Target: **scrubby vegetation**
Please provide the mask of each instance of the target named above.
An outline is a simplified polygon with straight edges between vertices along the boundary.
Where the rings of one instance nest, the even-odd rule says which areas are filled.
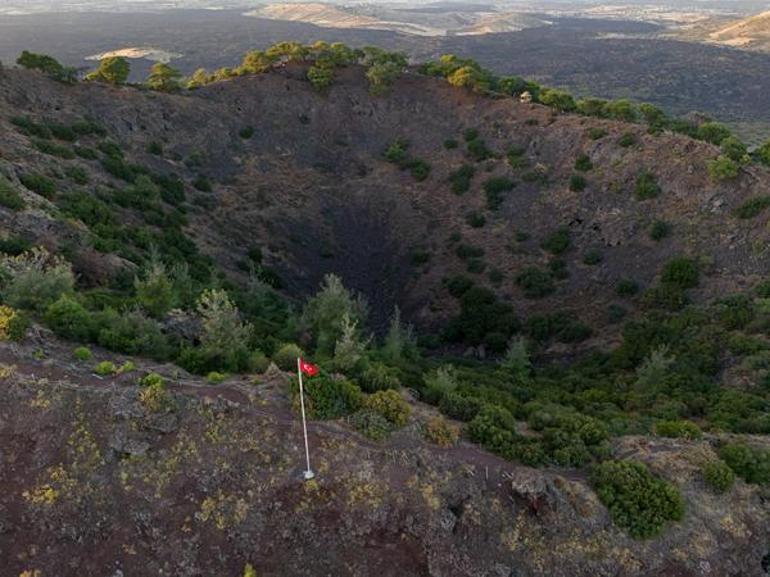
[[[735,479],[735,473],[727,464],[720,460],[707,462],[703,467],[702,472],[704,482],[716,493],[725,493],[733,486]]]
[[[606,461],[595,468],[592,474],[592,482],[601,501],[608,507],[615,523],[627,530],[631,536],[642,538],[648,538],[660,533],[668,522],[681,520],[685,511],[684,501],[676,489],[671,485],[653,476],[645,465],[636,462],[618,461]]]

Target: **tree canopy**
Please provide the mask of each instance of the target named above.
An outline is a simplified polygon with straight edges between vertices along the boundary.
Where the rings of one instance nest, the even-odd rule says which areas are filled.
[[[123,57],[112,56],[101,59],[97,69],[86,76],[86,80],[93,81],[102,82],[115,85],[125,84],[128,78],[130,71],[130,65],[127,59]]]

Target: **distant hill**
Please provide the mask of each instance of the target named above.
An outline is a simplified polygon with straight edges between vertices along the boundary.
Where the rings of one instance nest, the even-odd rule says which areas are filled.
[[[721,44],[738,48],[762,51],[770,51],[770,10],[759,14],[734,22],[709,34],[708,38]]]
[[[295,22],[302,22],[328,28],[394,31],[403,34],[422,36],[473,35],[518,31],[522,29],[549,25],[548,21],[526,14],[506,12],[485,5],[434,5],[405,9],[370,5],[358,6],[343,6],[321,3],[278,3],[256,9],[249,15],[270,19]]]

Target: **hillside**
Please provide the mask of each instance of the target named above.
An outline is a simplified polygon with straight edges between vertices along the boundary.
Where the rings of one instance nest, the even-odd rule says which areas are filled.
[[[91,173],[90,187],[116,187],[121,182],[91,160],[59,160],[36,150],[9,122],[12,115],[54,116],[63,124],[94,117],[124,149],[130,162],[180,176],[189,183],[204,174],[213,184],[212,193],[190,189],[189,232],[204,253],[235,275],[249,248],[260,247],[267,264],[277,272],[290,295],[311,293],[326,272],[338,272],[345,284],[367,295],[376,316],[383,320],[397,303],[415,323],[431,325],[448,320],[456,306],[441,280],[479,266],[470,276],[505,296],[522,316],[549,311],[569,311],[597,329],[605,327],[609,305],[634,306],[616,296],[616,284],[626,278],[651,287],[667,261],[678,255],[709,255],[708,279],[693,298],[711,298],[757,281],[768,265],[768,256],[751,248],[768,240],[764,217],[744,222],[728,215],[746,199],[770,193],[766,170],[752,167],[738,181],[722,184],[710,182],[705,164],[719,154],[715,147],[676,135],[650,136],[644,127],[567,115],[554,115],[547,107],[486,99],[459,91],[437,80],[404,77],[386,98],[371,97],[359,69],[342,70],[328,95],[318,95],[304,79],[302,69],[233,80],[179,96],[97,86],[67,87],[23,72],[7,71],[3,79],[0,122],[6,135],[2,163],[13,173],[62,171],[74,164]],[[555,282],[553,294],[530,300],[516,284],[516,274],[527,266],[545,270],[555,260],[561,260],[568,274]],[[398,139],[409,141],[409,153],[430,163],[430,176],[421,183],[383,158],[383,152]],[[476,162],[467,159],[463,134],[474,128],[496,157]],[[494,178],[508,179],[513,185],[498,210],[489,210],[483,184]],[[639,201],[634,194],[637,178],[647,171],[653,173],[662,192],[657,199]],[[469,191],[453,195],[449,175],[463,166],[474,167]],[[46,215],[20,213],[3,223],[10,232],[30,232],[29,219],[47,221]],[[593,168],[585,173],[586,190],[569,190],[579,156],[587,155]],[[566,230],[570,247],[556,256],[541,245],[559,229]],[[650,228],[657,220],[668,222],[673,232],[662,243],[649,239]],[[505,155],[512,147],[522,151],[515,169]],[[164,154],[159,157],[146,151],[150,142],[162,143]],[[600,254],[601,263],[588,265],[582,261],[591,250]],[[468,221],[475,213],[484,217],[484,225],[476,229]],[[237,135],[246,126],[255,129],[249,140]],[[632,134],[633,145],[622,147],[618,140]],[[454,139],[461,145],[447,151],[443,142]],[[79,187],[65,178],[62,191]],[[496,283],[489,280],[490,271],[500,271]],[[42,236],[55,249],[59,239]],[[94,271],[76,269],[88,280]],[[591,139],[592,128],[607,135]]]
[[[302,459],[301,428],[286,398],[286,376],[273,373],[260,378],[257,385],[236,379],[214,386],[194,377],[178,377],[174,368],[140,363],[138,370],[157,370],[171,379],[175,409],[159,414],[147,409],[130,374],[106,380],[90,373],[88,364],[67,362],[68,347],[46,339],[12,351],[0,348],[0,362],[17,366],[0,387],[0,432],[4,441],[0,472],[0,551],[7,576],[32,571],[64,577],[84,575],[243,575],[247,563],[262,577],[306,577],[310,575],[409,577],[522,576],[574,577],[625,576],[687,577],[706,574],[764,576],[770,512],[755,488],[744,483],[725,497],[708,493],[699,477],[698,464],[716,457],[709,442],[624,437],[613,449],[618,454],[643,461],[681,486],[688,499],[688,519],[659,539],[633,540],[615,528],[581,473],[562,470],[539,470],[514,464],[465,445],[448,449],[425,443],[419,428],[435,411],[421,405],[407,427],[387,442],[373,442],[337,423],[312,423],[310,431],[316,480],[304,486],[300,480]],[[31,361],[33,351],[45,349],[48,359]],[[101,352],[98,359],[124,360]]]
[[[0,559],[10,559],[11,576],[83,575],[382,576],[766,576],[769,570],[770,436],[770,143],[752,153],[721,124],[699,118],[673,118],[651,105],[581,98],[516,77],[498,77],[474,62],[451,55],[417,66],[381,49],[286,42],[247,54],[239,66],[195,73],[187,79],[160,63],[143,85],[127,85],[127,61],[107,58],[84,78],[47,56],[23,52],[16,68],[0,68],[0,436]],[[318,364],[304,386],[316,479],[301,481],[303,448],[298,416],[297,357]]]
[[[709,34],[708,38],[712,41],[729,46],[746,49],[761,51],[770,51],[770,10],[729,24]]]

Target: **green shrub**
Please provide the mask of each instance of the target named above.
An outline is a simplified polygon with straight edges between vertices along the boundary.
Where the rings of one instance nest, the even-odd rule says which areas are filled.
[[[297,371],[297,359],[303,356],[303,350],[297,345],[292,343],[288,343],[281,346],[272,356],[272,360],[281,370],[288,371]]]
[[[35,250],[25,253],[16,258],[19,263],[27,263],[14,273],[3,289],[3,297],[7,304],[15,308],[32,310],[43,312],[63,295],[69,295],[73,293],[75,280],[70,265],[59,258],[46,256],[49,260],[48,264],[42,266],[36,263],[36,259],[44,257],[45,253]],[[32,256],[26,257],[27,253]]]
[[[636,144],[637,139],[635,134],[630,132],[625,132],[621,137],[617,143],[622,147],[627,148],[632,146]]]
[[[446,139],[443,144],[445,149],[450,150],[458,148],[459,144],[457,140],[455,139]]]
[[[212,371],[207,374],[206,378],[209,383],[214,384],[220,384],[226,380],[227,375],[223,373],[215,371]]]
[[[602,262],[603,256],[601,252],[597,249],[591,249],[585,253],[583,259],[583,263],[587,265],[596,265]]]
[[[669,420],[667,421],[660,421],[655,424],[655,433],[660,436],[674,438],[683,438],[691,440],[701,439],[702,432],[699,426],[691,421],[683,420]]]
[[[251,353],[248,362],[248,370],[254,373],[261,374],[265,373],[270,365],[270,360],[263,352],[258,350]]]
[[[637,121],[638,117],[637,110],[633,103],[626,99],[610,100],[603,106],[603,113],[606,117],[630,123]]]
[[[659,534],[668,522],[681,520],[684,514],[685,506],[682,497],[674,486],[652,475],[643,463],[624,461],[605,461],[593,469],[591,476],[591,482],[600,500],[608,508],[614,522],[635,538],[648,538]]]
[[[474,285],[473,280],[463,275],[456,275],[452,277],[444,280],[444,284],[451,295],[457,298],[461,297],[466,292]]]
[[[71,354],[79,361],[90,361],[93,357],[93,355],[88,347],[77,347]]]
[[[507,458],[512,458],[512,448],[517,436],[515,432],[515,422],[510,412],[503,408],[495,405],[485,405],[468,425],[467,430],[471,440],[481,445],[492,452]]]
[[[471,165],[464,165],[459,168],[450,174],[449,179],[451,185],[451,189],[454,194],[461,195],[468,191],[470,187],[472,179],[475,173],[475,168]]]
[[[24,210],[26,204],[22,197],[12,184],[5,179],[1,174],[0,177],[0,205],[14,211]]]
[[[506,177],[492,177],[485,181],[483,187],[486,195],[487,205],[488,209],[492,211],[498,210],[504,201],[504,193],[511,191],[515,185],[513,181]]]
[[[52,180],[42,175],[35,173],[29,173],[21,176],[19,180],[27,189],[47,198],[52,198],[56,192],[56,185]]]
[[[520,272],[516,277],[515,282],[523,291],[526,298],[541,298],[549,295],[554,292],[556,287],[550,274],[537,267],[527,267]]]
[[[722,141],[720,146],[723,154],[740,165],[750,162],[750,157],[746,145],[744,144],[734,136],[730,136]]]
[[[164,360],[168,358],[170,345],[157,322],[148,318],[139,311],[135,310],[119,313],[113,309],[107,308],[92,316],[98,344],[113,351],[131,355],[145,355],[158,360]]]
[[[200,175],[192,182],[192,186],[196,189],[202,192],[212,192],[213,188],[211,182],[205,175]]]
[[[719,456],[730,468],[737,475],[743,479],[748,483],[761,485],[770,483],[770,449],[762,447],[753,446],[743,443],[728,443],[719,450]]]
[[[126,361],[118,368],[117,373],[120,374],[126,374],[135,371],[137,367],[134,362],[130,361]]]
[[[163,201],[171,205],[176,206],[184,202],[186,199],[184,182],[180,178],[175,175],[156,175],[152,175],[152,182],[160,188],[160,194]]]
[[[394,389],[400,388],[401,384],[396,372],[382,363],[377,362],[371,364],[361,375],[359,379],[359,383],[363,391],[369,393],[373,393],[381,390]]]
[[[71,159],[75,158],[75,154],[70,148],[47,140],[33,139],[32,144],[36,149],[45,154],[64,159]]]
[[[550,234],[541,244],[542,248],[550,252],[555,255],[561,255],[569,249],[571,244],[569,229],[565,227],[562,227]]]
[[[103,361],[98,363],[94,369],[94,371],[97,375],[104,376],[111,376],[117,373],[118,368],[113,362],[109,361]]]
[[[616,288],[616,293],[620,296],[632,296],[636,295],[639,291],[639,286],[637,282],[631,279],[622,279],[617,282]]]
[[[496,268],[494,268],[489,271],[488,277],[490,281],[493,285],[498,286],[502,283],[505,277],[503,272]]]
[[[408,167],[413,178],[419,182],[423,181],[427,179],[430,173],[431,168],[429,164],[425,161],[421,159],[411,159]]]
[[[700,274],[698,261],[694,259],[686,257],[678,257],[668,262],[664,267],[662,274],[661,281],[666,284],[673,285],[685,289],[698,287]]]
[[[740,169],[740,165],[727,156],[721,155],[716,159],[711,161],[707,164],[707,168],[710,178],[715,181],[720,182],[734,179],[738,177]]]
[[[308,69],[307,78],[315,89],[322,92],[331,86],[334,80],[334,65],[331,63],[326,61],[316,60],[316,63]]]
[[[93,120],[84,119],[74,122],[71,126],[72,130],[78,135],[83,136],[87,136],[91,135],[104,137],[107,133],[105,129]]]
[[[660,194],[661,190],[654,175],[650,172],[644,171],[637,178],[635,186],[635,195],[637,199],[641,201],[655,198]]]
[[[85,224],[93,229],[100,226],[111,228],[115,222],[114,210],[106,203],[83,191],[76,191],[64,194],[58,199],[58,205],[62,213],[72,218],[79,219]]]
[[[98,159],[98,155],[96,151],[91,148],[83,146],[75,146],[73,149],[75,154],[79,157],[88,160],[94,160]]]
[[[17,64],[25,68],[35,70],[39,70],[53,79],[66,84],[74,84],[77,80],[77,70],[72,67],[67,67],[63,66],[54,58],[44,54],[36,54],[24,50],[16,61]]]
[[[480,258],[484,256],[485,252],[483,248],[470,245],[466,244],[459,244],[455,250],[456,255],[463,260],[467,260],[475,258]]]
[[[589,156],[585,154],[581,154],[576,160],[575,165],[575,170],[583,172],[589,171],[593,169],[593,164]]]
[[[358,431],[368,438],[375,441],[383,441],[389,436],[393,429],[393,425],[384,416],[378,412],[370,409],[363,409],[352,414],[349,418],[350,424]]]
[[[390,144],[384,153],[384,158],[389,162],[403,167],[408,160],[408,151],[409,145],[408,141],[401,139],[397,139]]]
[[[569,185],[569,189],[574,192],[580,192],[584,191],[587,186],[587,182],[584,176],[577,174],[571,176]]]
[[[306,409],[310,417],[323,420],[334,419],[353,413],[363,407],[363,394],[358,386],[343,378],[331,378],[323,373],[312,378],[303,378],[303,384],[306,397]],[[293,379],[293,389],[296,395],[298,391],[298,383]]]
[[[519,147],[510,147],[507,152],[506,155],[508,162],[512,169],[519,170],[527,167],[528,163],[527,159],[525,156],[526,149]]]
[[[707,462],[701,469],[701,473],[705,483],[716,493],[725,493],[733,486],[735,478],[735,474],[731,468],[724,462],[720,460]]]
[[[557,89],[543,89],[540,94],[540,102],[555,109],[560,112],[565,112],[574,111],[576,108],[576,104],[571,94],[563,90]]]
[[[479,274],[483,273],[486,267],[486,263],[480,259],[471,259],[467,261],[467,266],[466,270],[470,273],[475,274]]]
[[[607,130],[599,127],[593,127],[588,131],[589,137],[593,140],[598,140],[604,137],[608,134]]]
[[[410,253],[410,263],[414,266],[420,266],[430,262],[431,254],[427,249],[415,248]]]
[[[46,125],[37,123],[28,116],[24,117],[21,116],[11,117],[10,121],[18,128],[20,132],[28,136],[34,136],[43,139],[47,139],[51,138],[51,131]]]
[[[104,170],[116,178],[132,183],[137,178],[137,173],[134,166],[128,164],[120,157],[107,156],[100,161],[101,165]]]
[[[118,159],[122,159],[124,156],[121,146],[116,143],[108,140],[98,143],[98,150],[108,157]]]
[[[70,142],[74,142],[77,138],[77,134],[71,127],[64,125],[54,123],[50,123],[47,125],[53,137],[60,140]]]
[[[143,376],[138,379],[138,384],[143,387],[150,387],[157,386],[165,384],[165,379],[160,375],[156,373],[152,372]]]
[[[83,185],[88,183],[90,179],[88,172],[80,166],[71,165],[65,168],[65,174],[70,178],[77,184]]]
[[[659,241],[669,236],[671,230],[671,226],[667,222],[660,220],[656,220],[652,225],[650,229],[650,238],[655,241]]]
[[[472,128],[468,128],[463,133],[463,137],[466,142],[470,142],[479,139],[479,133],[478,129]]]
[[[735,295],[721,300],[716,305],[716,311],[718,316],[719,322],[729,330],[736,330],[743,329],[754,320],[756,313],[755,306],[753,300],[744,295]]]
[[[146,149],[148,153],[154,155],[159,156],[163,156],[163,144],[157,141],[152,141],[147,145]]]
[[[156,373],[150,373],[139,379],[139,384],[142,388],[139,393],[139,400],[146,410],[153,413],[165,412],[173,409],[173,398],[166,388],[165,379]]]
[[[442,395],[439,404],[439,408],[442,413],[454,419],[466,422],[473,420],[480,411],[483,405],[482,401],[476,397],[466,396],[455,392],[449,391]]]
[[[90,313],[73,297],[68,295],[63,295],[46,309],[44,316],[44,321],[49,328],[60,337],[78,341],[89,341],[93,336],[93,327]]]
[[[367,397],[364,402],[365,407],[380,414],[396,427],[402,427],[406,424],[411,413],[411,406],[403,398],[397,390],[390,389],[388,390],[380,390]]]
[[[721,145],[722,141],[731,136],[730,130],[723,125],[716,122],[704,122],[697,127],[696,136],[698,139],[706,141],[716,145]]]
[[[466,215],[466,220],[467,224],[473,228],[482,228],[486,223],[486,219],[483,214],[476,211],[472,211]]]
[[[32,248],[32,244],[27,240],[20,236],[12,236],[5,238],[0,238],[0,253],[12,256],[17,256]]]
[[[743,219],[748,219],[756,217],[770,206],[770,196],[758,196],[747,200],[734,210],[734,215],[737,217]]]
[[[475,138],[467,142],[467,152],[471,159],[478,162],[491,158],[493,155],[492,151],[488,149],[484,140],[479,138]]]

